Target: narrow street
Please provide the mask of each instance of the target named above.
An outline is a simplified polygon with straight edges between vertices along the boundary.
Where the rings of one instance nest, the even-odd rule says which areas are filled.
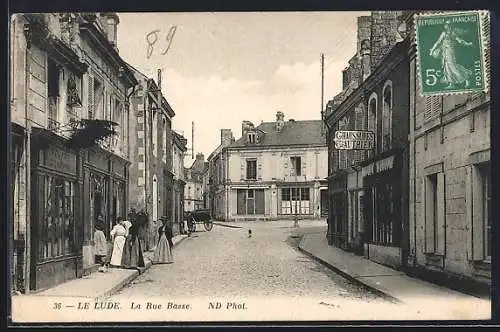
[[[150,270],[119,292],[115,296],[129,298],[167,295],[172,298],[181,297],[220,296],[233,297],[258,297],[273,296],[323,298],[327,300],[353,300],[367,302],[379,302],[384,300],[351,283],[297,250],[299,240],[296,233],[313,232],[325,232],[325,225],[316,221],[302,221],[300,229],[292,228],[293,221],[279,221],[267,223],[237,223],[243,228],[232,228],[215,225],[211,232],[205,232],[200,224],[197,232],[182,242],[174,251],[174,265],[153,265]],[[248,228],[252,228],[252,238],[248,237]],[[314,224],[315,227],[308,227],[307,224]]]

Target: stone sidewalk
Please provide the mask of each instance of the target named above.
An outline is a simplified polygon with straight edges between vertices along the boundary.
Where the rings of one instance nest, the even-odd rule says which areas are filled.
[[[12,296],[13,301],[16,297],[37,296],[64,297],[93,298],[100,299],[108,297],[129,283],[138,276],[148,270],[152,265],[153,251],[143,252],[146,268],[132,269],[109,268],[106,273],[94,272],[87,276],[69,281],[39,293],[26,295]],[[174,247],[187,237],[186,235],[178,235],[173,238]]]
[[[397,271],[336,247],[328,245],[324,232],[303,235],[298,248],[351,281],[362,285],[390,300],[398,303],[426,308],[430,310],[444,310],[442,306],[446,307],[446,311],[461,311],[468,310],[477,319],[484,319],[491,314],[491,301],[468,295],[415,278],[408,276],[403,272]],[[470,309],[474,308],[473,313]]]

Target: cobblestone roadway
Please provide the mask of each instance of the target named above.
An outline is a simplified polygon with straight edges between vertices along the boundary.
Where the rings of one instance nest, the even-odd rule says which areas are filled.
[[[174,251],[174,263],[169,265],[154,265],[145,273],[115,295],[121,298],[139,296],[158,296],[167,295],[172,298],[198,296],[303,296],[330,299],[355,300],[365,302],[383,302],[381,298],[358,287],[306,256],[291,245],[289,236],[297,232],[291,228],[292,221],[279,221],[281,222],[237,224],[244,227],[240,229],[230,228],[215,225],[211,232],[198,232],[183,241]],[[325,231],[325,227],[307,228],[303,223],[319,223],[303,221],[300,232]],[[254,235],[248,239],[247,234],[250,227]]]

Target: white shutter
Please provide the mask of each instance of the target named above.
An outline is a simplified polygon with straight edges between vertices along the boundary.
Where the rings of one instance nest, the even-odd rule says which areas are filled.
[[[257,174],[257,178],[258,180],[262,180],[262,168],[263,170],[262,163],[262,157],[258,157],[256,163],[257,171],[256,169]]]
[[[89,119],[93,119],[94,117],[95,112],[94,107],[94,80],[93,76],[89,73],[88,76],[88,97],[87,101],[88,117]]]
[[[246,173],[245,175],[246,168],[245,161],[242,157],[240,160],[240,161],[241,180],[246,180]]]

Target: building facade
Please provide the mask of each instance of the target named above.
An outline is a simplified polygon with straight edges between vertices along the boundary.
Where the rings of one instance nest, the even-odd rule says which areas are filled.
[[[127,206],[128,166],[128,93],[137,82],[118,53],[116,47],[116,32],[119,19],[115,13],[53,14],[21,14],[13,16],[11,28],[11,99],[12,161],[12,252],[13,290],[21,292],[40,291],[94,270],[93,237],[95,222],[99,216],[104,219],[105,233],[109,236],[114,216],[125,211]],[[115,135],[104,135],[97,145],[75,139],[79,133],[88,138],[95,135],[96,126],[104,123],[115,129]]]
[[[455,95],[421,97],[418,83],[416,54],[414,47],[410,54],[410,133],[409,137],[410,151],[409,215],[410,251],[408,266],[413,267],[413,271],[436,280],[454,280],[453,284],[467,283],[466,287],[476,285],[490,293],[492,240],[491,233],[492,218],[491,211],[491,165],[490,114],[491,110],[489,93],[474,93]],[[486,72],[490,72],[489,44],[486,49]],[[484,33],[489,33],[489,22],[486,17],[483,22]]]
[[[135,75],[139,83],[131,97],[130,148],[132,165],[130,167],[129,205],[139,211],[144,210],[149,216],[148,225],[141,237],[144,243],[143,248],[147,250],[155,245],[157,223],[160,217],[165,216],[173,219],[174,213],[174,207],[173,203],[174,195],[173,152],[173,140],[172,121],[175,113],[161,92],[161,73],[158,80],[158,84],[152,79],[147,77],[134,69]]]
[[[186,182],[184,194],[184,211],[189,212],[199,209],[204,209],[203,190],[203,176],[205,165],[204,155],[202,153],[198,153],[191,167],[185,169],[185,180]]]
[[[371,16],[359,17],[358,22],[358,54],[351,60],[350,65],[344,72],[344,91],[327,104],[327,116],[329,151],[329,174],[330,208],[328,236],[330,244],[355,252],[377,262],[394,267],[402,267],[408,254],[408,145],[409,71],[408,59],[409,39],[403,40],[397,29],[403,22],[399,12],[373,12]],[[374,148],[369,150],[337,150],[334,141],[336,131],[371,131],[374,135]],[[385,45],[382,51],[380,39],[385,39]]]
[[[321,120],[305,121],[285,120],[283,112],[277,112],[275,122],[262,123],[255,128],[250,121],[242,121],[242,137],[223,149],[222,158],[226,167],[222,169],[222,176],[224,185],[223,202],[220,207],[216,202],[217,215],[223,215],[225,220],[267,220],[292,218],[297,215],[300,219],[311,218],[319,218],[321,214],[321,197],[326,197],[327,151],[325,131]]]
[[[208,169],[207,173],[208,180],[206,189],[207,193],[208,208],[210,209],[212,217],[218,220],[224,220],[226,215],[225,195],[226,175],[226,168],[227,166],[225,162],[226,158],[223,149],[233,143],[235,139],[231,130],[229,129],[221,129],[221,142],[217,148],[210,154],[207,160],[208,162]]]
[[[184,194],[186,181],[184,175],[184,159],[187,148],[187,139],[180,134],[174,131],[173,134],[173,174],[174,186],[172,203],[173,207],[174,234],[179,234],[181,230],[181,224],[183,223],[184,215]]]

